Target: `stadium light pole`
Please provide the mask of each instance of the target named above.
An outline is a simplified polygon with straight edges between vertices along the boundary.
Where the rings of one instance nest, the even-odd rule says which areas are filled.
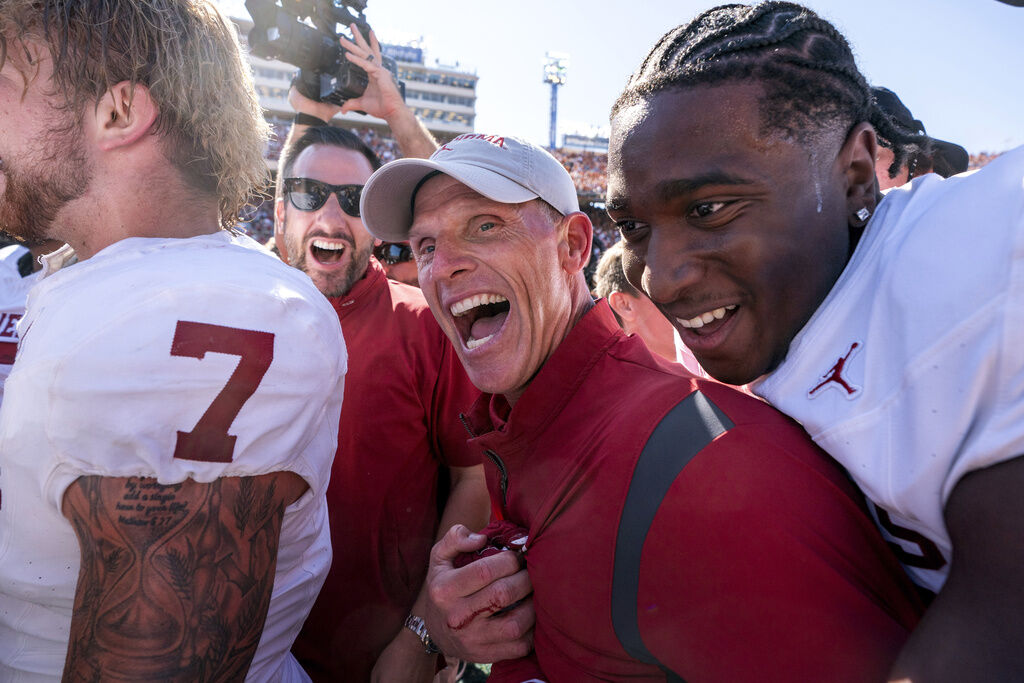
[[[546,52],[544,66],[544,82],[550,84],[551,88],[550,122],[549,149],[555,149],[556,145],[557,115],[557,87],[564,85],[566,81],[569,59],[567,54],[552,52]]]

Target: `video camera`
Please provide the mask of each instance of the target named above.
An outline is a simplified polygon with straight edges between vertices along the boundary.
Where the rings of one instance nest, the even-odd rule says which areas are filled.
[[[366,71],[345,59],[345,51],[339,44],[339,24],[346,28],[353,23],[369,44],[370,27],[363,15],[368,0],[246,0],[245,5],[255,23],[249,34],[249,44],[253,53],[264,58],[281,60],[301,68],[294,83],[301,94],[311,99],[341,105],[347,100],[360,97],[365,91],[369,81]],[[382,57],[382,66],[390,71],[404,99],[405,95],[404,83],[397,80],[397,69],[394,60],[388,57]]]

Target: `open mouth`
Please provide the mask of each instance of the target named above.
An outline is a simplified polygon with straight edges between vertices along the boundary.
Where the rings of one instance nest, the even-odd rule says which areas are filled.
[[[700,337],[710,336],[720,329],[731,319],[738,307],[737,305],[733,304],[707,311],[688,319],[676,318],[677,323],[688,333]]]
[[[451,305],[450,310],[459,333],[465,347],[470,350],[477,348],[490,340],[500,331],[507,319],[510,311],[510,303],[503,295],[487,293],[468,297]]]
[[[331,240],[318,238],[313,240],[310,246],[310,253],[313,259],[318,263],[322,265],[332,265],[338,263],[342,258],[347,248],[347,243],[340,240]]]

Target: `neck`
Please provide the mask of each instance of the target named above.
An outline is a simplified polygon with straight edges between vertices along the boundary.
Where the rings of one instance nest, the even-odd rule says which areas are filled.
[[[129,237],[185,238],[214,233],[220,228],[218,200],[215,196],[186,187],[176,171],[165,163],[146,172],[107,174],[97,172],[94,176],[90,189],[83,197],[70,203],[55,222],[55,236],[69,244],[80,260],[87,259],[108,246]]]
[[[568,322],[557,344],[551,351],[552,355],[566,339],[583,316],[594,307],[595,303],[586,285],[585,278],[581,272],[572,281],[571,301]],[[510,406],[514,406],[532,381],[532,376],[529,382],[513,391],[504,393],[504,397]],[[538,374],[543,366],[543,362],[537,369]]]

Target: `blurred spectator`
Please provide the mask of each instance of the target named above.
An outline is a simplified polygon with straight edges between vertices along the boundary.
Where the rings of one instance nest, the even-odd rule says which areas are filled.
[[[274,223],[273,216],[274,204],[272,199],[265,199],[262,203],[246,206],[240,216],[240,224],[236,226],[255,240],[261,243],[265,243],[274,236]]]
[[[967,171],[969,158],[967,151],[959,145],[927,136],[924,124],[915,118],[894,92],[884,87],[872,87],[872,93],[879,107],[899,130],[920,136],[922,150],[897,163],[891,145],[885,137],[883,131],[879,131],[879,146],[876,161],[876,175],[882,190],[901,185],[918,176],[933,172],[945,177]]]
[[[619,325],[627,334],[636,334],[641,338],[652,352],[670,361],[675,361],[676,353],[673,338],[673,327],[669,321],[649,298],[634,287],[626,280],[622,267],[622,242],[616,242],[604,252],[598,263],[595,278],[594,295],[599,298],[606,298]]]
[[[411,248],[405,243],[393,243],[385,242],[375,247],[373,251],[374,255],[384,268],[388,278],[413,286],[418,287],[418,279],[417,268]]]
[[[619,240],[619,234],[617,229],[603,208],[599,208],[588,202],[581,201],[581,211],[587,214],[592,223],[595,244],[600,240],[601,246],[602,253],[605,246],[613,244]]]
[[[57,250],[61,245],[60,241],[44,240],[26,244],[14,243],[0,248],[0,399],[2,399],[4,382],[10,373],[13,364],[18,342],[17,324],[24,315],[28,292],[38,279],[42,264],[38,260],[41,255]],[[0,233],[0,237],[6,237],[5,233]]]
[[[978,152],[980,153],[971,154],[970,156],[968,168],[971,170],[977,169],[982,167],[999,157],[1002,153]]]
[[[589,151],[582,152],[557,149],[551,152],[569,172],[577,189],[581,193],[594,193],[604,196],[606,189],[606,177],[607,155]]]

